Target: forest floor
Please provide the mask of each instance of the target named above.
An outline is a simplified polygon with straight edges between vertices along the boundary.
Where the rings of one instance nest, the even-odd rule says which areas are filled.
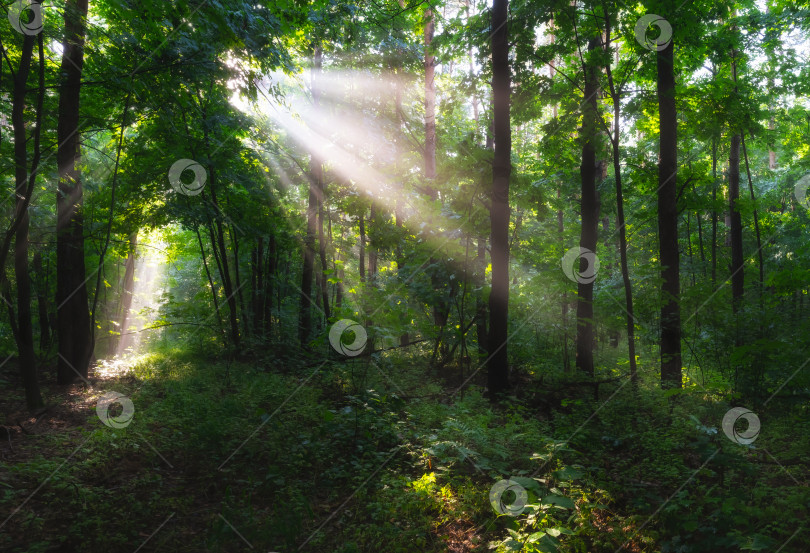
[[[238,551],[397,552],[534,551],[641,552],[806,551],[810,507],[808,401],[779,398],[758,412],[763,428],[754,445],[740,445],[727,438],[720,424],[730,405],[696,386],[673,396],[642,384],[637,391],[623,379],[602,385],[595,400],[591,388],[572,385],[569,376],[524,372],[513,400],[493,408],[481,393],[477,374],[460,392],[457,384],[470,375],[455,368],[429,372],[424,363],[401,354],[347,361],[251,359],[230,362],[180,351],[164,351],[97,368],[89,382],[58,388],[47,370],[42,375],[48,410],[37,419],[25,412],[23,397],[4,392],[0,406],[11,435],[0,446],[0,552],[227,552]],[[494,483],[510,478],[527,490],[529,504],[519,516],[499,516],[489,499]],[[135,414],[118,429],[101,423],[98,400],[112,391],[132,400]],[[20,390],[11,361],[0,370],[0,381],[11,390]],[[119,403],[108,411],[113,421],[122,416]],[[500,499],[508,506],[514,500],[508,491]]]

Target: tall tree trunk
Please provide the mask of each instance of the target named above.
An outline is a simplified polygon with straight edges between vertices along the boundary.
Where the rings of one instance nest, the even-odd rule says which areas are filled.
[[[661,374],[662,386],[680,388],[682,384],[681,367],[681,335],[678,224],[677,193],[677,111],[675,93],[674,58],[674,43],[670,42],[666,47],[657,53],[657,93],[659,105],[660,155],[658,171],[659,182],[658,195],[658,215],[659,253],[661,265],[662,286],[661,331]]]
[[[403,68],[399,67],[397,72],[395,86],[395,109],[397,120],[398,129],[397,136],[398,140],[402,136],[404,117],[402,105],[402,98],[403,86],[401,73]],[[399,237],[403,226],[402,201],[402,197],[404,194],[404,183],[400,180],[400,190],[397,191],[395,207],[395,224],[398,230]],[[405,261],[402,250],[402,240],[398,238],[396,248],[396,261],[398,275],[404,270],[405,265]],[[407,346],[410,342],[410,337],[408,331],[400,335],[399,341],[401,346]],[[406,325],[408,321],[407,314],[408,306],[407,302],[403,302],[402,307],[405,312],[401,319]]]
[[[57,160],[59,176],[59,188],[57,194],[57,223],[56,228],[57,250],[57,328],[59,355],[57,365],[57,383],[68,384],[74,381],[77,372],[86,378],[92,353],[88,295],[85,283],[86,277],[83,226],[83,191],[79,167],[81,163],[79,124],[80,93],[84,59],[85,25],[88,8],[88,0],[66,0],[64,15],[65,33],[62,47],[63,51],[60,73],[62,77],[58,110],[57,135]]]
[[[218,253],[217,257],[224,292],[229,313],[230,338],[234,346],[238,349],[240,345],[240,337],[238,321],[237,300],[236,293],[231,276],[222,223],[219,218],[215,218],[211,227],[212,248]],[[216,194],[216,188],[217,182],[215,169],[213,165],[209,163],[208,170],[211,196],[211,200],[217,211],[221,211]],[[208,140],[206,135],[206,145]]]
[[[585,64],[586,77],[584,93],[585,99],[582,107],[583,117],[581,132],[582,146],[582,158],[580,170],[581,182],[581,225],[580,248],[596,252],[598,240],[599,199],[596,187],[597,169],[596,148],[599,138],[597,97],[599,86],[598,68],[590,61]],[[580,279],[577,288],[577,324],[576,347],[576,367],[591,376],[594,374],[593,350],[594,346],[593,279]],[[587,51],[591,52],[600,47],[600,38],[594,37],[589,40]],[[581,256],[578,274],[584,273],[589,269],[587,257]]]
[[[772,149],[774,144],[770,141],[768,145],[769,149],[769,161],[768,166],[771,171],[777,168],[776,157],[776,152]],[[775,120],[772,115],[769,120],[769,125],[768,127],[770,131],[775,131]],[[771,88],[773,88],[773,81],[772,78],[769,82]]]
[[[434,15],[432,10],[428,9],[425,13],[424,40],[425,54],[424,58],[425,74],[425,147],[424,154],[425,176],[431,197],[435,199],[435,191],[432,187],[436,174],[436,160],[435,156],[436,144],[435,99],[435,59],[432,53],[431,46],[434,34]]]
[[[717,230],[718,216],[716,208],[717,196],[717,141],[716,137],[712,137],[712,206],[711,217],[712,221],[711,242],[711,273],[712,287],[714,288],[716,284],[717,252]]]
[[[245,303],[240,273],[240,265],[239,244],[238,237],[234,231],[233,225],[229,224],[227,228],[233,251],[234,281],[235,292],[239,301],[238,305],[241,313],[243,332],[247,335],[250,331],[249,321],[247,316],[248,312]]]
[[[609,62],[606,69],[614,110],[613,123],[612,152],[617,208],[617,225],[619,232],[619,246],[621,271],[625,294],[626,310],[627,314],[626,321],[629,365],[630,369],[631,381],[635,386],[638,381],[635,347],[634,307],[627,255],[627,248],[626,227],[623,202],[623,189],[621,167],[620,142],[620,125],[621,103],[620,91],[615,86]],[[610,37],[610,28],[606,32],[606,36]]]
[[[366,282],[365,250],[366,248],[366,231],[364,213],[361,211],[359,218],[359,252],[358,269],[361,282]]]
[[[321,286],[322,308],[324,312],[324,316],[326,324],[331,316],[329,303],[328,274],[328,268],[326,256],[326,239],[324,231],[324,201],[325,183],[322,178],[319,193],[318,216],[318,227],[319,255],[321,267]]]
[[[508,22],[508,0],[493,0],[492,17],[492,72],[494,145],[493,180],[491,211],[491,248],[492,282],[489,305],[490,309],[488,384],[491,399],[496,400],[498,395],[506,391],[509,386],[508,352],[507,348],[508,334],[509,262],[509,190],[511,166],[510,76]]]
[[[368,275],[369,281],[373,284],[376,280],[378,256],[376,234],[377,207],[375,202],[371,202],[368,230]]]
[[[311,304],[312,300],[312,287],[314,268],[317,215],[319,201],[318,195],[322,178],[322,167],[321,162],[313,151],[310,161],[310,173],[307,212],[307,227],[303,251],[301,294],[299,304],[299,342],[303,348],[308,344],[312,330]],[[313,54],[313,67],[311,71],[311,86],[313,93],[313,103],[317,108],[319,100],[317,77],[322,65],[322,57],[320,48],[316,47]]]
[[[477,241],[476,274],[476,286],[480,289],[476,295],[476,332],[479,354],[486,356],[488,350],[487,311],[487,306],[484,300],[484,294],[483,290],[486,282],[486,236],[480,236]]]
[[[16,226],[14,263],[17,288],[17,329],[16,336],[19,358],[19,369],[26,396],[26,403],[29,411],[42,407],[43,403],[39,387],[35,359],[31,310],[31,283],[28,271],[29,205],[38,167],[40,154],[40,135],[44,89],[44,57],[41,34],[39,36],[40,66],[39,90],[36,127],[34,131],[34,154],[30,175],[28,168],[26,131],[24,117],[27,79],[29,75],[35,37],[24,35],[19,68],[15,76],[12,103],[12,122],[14,137],[15,167],[15,187],[16,197],[14,222]],[[5,278],[5,258],[0,268]]]
[[[272,340],[272,308],[273,286],[280,290],[279,280],[276,275],[277,267],[277,256],[275,235],[271,234],[269,237],[267,257],[267,269],[265,279],[266,286],[264,300],[264,309],[265,335]]]
[[[753,205],[753,211],[759,268],[759,279],[760,295],[764,290],[764,269],[763,248],[761,238],[761,234],[759,222],[758,211],[756,207],[756,200],[750,167],[746,146],[744,138],[744,133],[741,136],[741,144],[746,167],[746,172],[748,181],[750,197]]]
[[[254,288],[253,305],[252,309],[253,313],[254,334],[261,337],[264,326],[264,299],[265,295],[264,254],[264,237],[260,236],[257,239],[256,249],[254,249],[253,260]]]
[[[744,280],[742,234],[742,222],[739,210],[740,155],[741,135],[736,132],[731,138],[729,158],[729,204],[731,251],[731,271],[733,310],[736,313],[744,294]]]
[[[116,158],[111,186],[111,192],[109,216],[105,237],[103,242],[99,256],[98,268],[96,272],[96,283],[93,298],[90,318],[91,340],[91,349],[95,352],[96,338],[96,319],[97,309],[102,280],[104,276],[104,263],[111,237],[116,199],[117,184],[120,161],[123,145],[124,134],[126,129],[126,120],[129,110],[132,95],[131,90],[127,95],[122,112],[120,131],[116,151]],[[106,298],[106,286],[105,289],[105,311],[107,307]]]
[[[49,314],[48,293],[45,277],[45,270],[42,263],[41,251],[36,251],[33,257],[32,268],[37,280],[35,282],[35,291],[38,309],[39,329],[39,337],[40,335],[39,347],[41,351],[47,351],[50,345],[51,338]]]
[[[125,265],[125,270],[121,290],[117,312],[118,328],[120,333],[118,342],[114,350],[118,352],[123,352],[128,346],[131,339],[127,332],[128,321],[134,293],[134,279],[137,255],[137,241],[138,231],[131,233],[129,240],[129,249]],[[202,243],[198,230],[197,232],[198,240],[200,240],[200,246],[202,249]],[[210,281],[210,275],[206,263],[205,268]],[[215,306],[217,306],[217,316],[219,312],[215,297]],[[203,251],[203,261],[205,262],[204,255]]]

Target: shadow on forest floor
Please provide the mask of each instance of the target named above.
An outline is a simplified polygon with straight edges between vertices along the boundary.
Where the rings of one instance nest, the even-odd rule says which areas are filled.
[[[425,367],[408,358],[393,356],[278,370],[274,361],[257,359],[232,363],[174,351],[143,356],[93,373],[91,381],[62,388],[43,383],[49,409],[37,418],[27,415],[22,397],[6,394],[0,404],[11,443],[0,442],[0,550],[14,552],[219,551],[451,551],[542,551],[674,551],[803,550],[801,533],[810,501],[807,485],[807,405],[781,406],[759,414],[764,428],[754,448],[728,441],[719,424],[728,407],[692,389],[671,399],[655,389],[606,384],[595,402],[590,390],[565,387],[565,377],[542,382],[528,371],[519,378],[518,396],[493,409],[476,385],[452,395],[459,375],[425,378]],[[494,483],[509,478],[526,491],[528,504],[518,517],[498,516],[490,502]],[[99,419],[98,400],[113,391],[131,399],[135,414],[129,422],[119,403],[110,403],[107,426]],[[0,379],[17,380],[9,362]],[[499,499],[508,506],[518,498]]]

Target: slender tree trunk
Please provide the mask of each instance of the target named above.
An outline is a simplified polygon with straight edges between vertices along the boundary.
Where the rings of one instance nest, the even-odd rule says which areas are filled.
[[[492,17],[492,76],[494,131],[493,181],[491,211],[491,248],[492,282],[490,297],[490,311],[488,385],[491,400],[496,400],[498,396],[509,388],[508,348],[509,250],[509,223],[510,219],[509,190],[511,166],[510,76],[508,22],[508,0],[493,0]]]
[[[266,285],[264,299],[264,308],[265,334],[270,340],[272,337],[272,308],[273,286],[280,290],[279,280],[276,275],[277,269],[276,258],[277,260],[276,241],[275,237],[272,233],[268,238],[267,268],[265,280]],[[280,301],[276,305],[280,307]]]
[[[753,206],[753,213],[757,246],[757,250],[759,265],[759,280],[760,294],[764,289],[764,269],[763,248],[761,240],[761,236],[758,213],[756,206],[756,200],[746,146],[744,138],[744,133],[741,136],[741,142],[746,168],[746,172],[748,181],[750,196]]]
[[[659,105],[660,146],[658,204],[659,253],[661,262],[662,289],[661,328],[661,380],[664,387],[681,387],[681,335],[678,224],[677,193],[677,110],[675,94],[674,55],[674,42],[670,42],[657,56],[657,93]]]
[[[744,280],[742,234],[742,222],[738,204],[739,199],[740,165],[740,154],[741,136],[738,132],[731,137],[729,160],[729,203],[731,250],[732,257],[731,268],[732,294],[733,301],[732,306],[735,314],[740,306],[744,293]]]
[[[266,290],[264,270],[265,257],[264,250],[264,237],[260,236],[257,239],[257,244],[254,251],[253,270],[255,275],[253,308],[254,326],[254,333],[258,336],[262,335],[264,327],[264,301]]]
[[[35,282],[35,292],[37,301],[39,325],[39,334],[40,338],[39,347],[41,351],[47,351],[50,345],[51,339],[48,298],[48,293],[47,286],[44,281],[45,273],[42,262],[41,251],[36,251],[33,257],[32,269],[37,279]]]
[[[101,283],[104,276],[104,263],[111,237],[116,199],[117,183],[124,136],[126,125],[126,118],[129,111],[131,99],[131,90],[127,95],[122,113],[120,132],[117,145],[116,154],[116,158],[111,187],[111,194],[109,216],[105,238],[100,251],[99,258],[98,269],[96,272],[96,283],[93,298],[90,318],[91,338],[91,349],[95,352],[96,338],[96,316],[99,296],[101,287]],[[106,308],[106,294],[105,296],[105,310]]]
[[[86,278],[83,225],[83,191],[79,167],[81,163],[79,126],[80,93],[84,58],[85,24],[88,8],[88,0],[66,0],[64,15],[65,33],[62,46],[63,52],[60,73],[62,77],[59,100],[57,130],[57,161],[59,176],[59,187],[57,195],[57,223],[56,228],[57,250],[57,329],[59,353],[57,365],[57,383],[62,384],[72,383],[78,374],[86,378],[92,353],[88,295],[85,283]]]
[[[125,268],[117,312],[118,329],[120,334],[114,349],[114,351],[121,352],[126,348],[131,337],[126,335],[131,305],[132,305],[134,290],[134,277],[136,264],[137,250],[137,241],[138,231],[131,233],[129,240],[129,249],[125,265]],[[199,240],[199,232],[197,234]]]
[[[768,146],[769,146],[769,162],[768,166],[771,171],[777,168],[776,157],[776,153],[773,149],[773,144],[771,141]],[[769,120],[769,130],[774,132],[775,128],[775,120],[772,115]],[[769,82],[770,88],[773,88],[773,78]]]
[[[612,152],[617,208],[617,225],[619,232],[619,245],[621,272],[624,287],[627,317],[626,322],[628,346],[628,353],[631,381],[635,386],[638,381],[635,347],[634,307],[633,303],[632,286],[629,276],[629,270],[627,252],[626,226],[623,202],[623,189],[621,168],[620,135],[620,125],[621,101],[620,92],[616,89],[609,63],[606,68],[614,110],[613,123]],[[606,32],[606,36],[611,36],[609,27]]]
[[[365,252],[366,246],[366,231],[364,213],[361,211],[359,218],[359,252],[358,269],[361,282],[366,282],[366,277]]]
[[[213,227],[212,231],[215,242],[212,243],[212,247],[218,252],[218,260],[220,265],[223,288],[228,306],[231,340],[235,348],[239,349],[240,345],[240,337],[238,321],[237,299],[236,293],[239,289],[235,289],[232,281],[225,242],[223,226],[218,217],[213,222]],[[215,207],[220,211],[219,204],[216,194],[217,179],[215,169],[213,165],[209,164],[208,169],[211,196],[211,200]],[[208,141],[206,136],[206,146]]]
[[[207,255],[200,234],[199,229],[195,227],[195,231],[198,239],[203,265],[209,284],[215,309],[219,324],[220,329],[222,329],[223,325],[216,287],[215,287],[207,261]],[[128,313],[132,299],[131,294],[127,302],[126,309],[126,313]],[[134,249],[133,251],[132,273],[134,276]],[[128,263],[127,273],[129,273],[129,258]]]
[[[378,256],[376,234],[377,228],[376,230],[377,209],[376,202],[371,202],[368,230],[368,278],[371,283],[374,284],[376,280]]]
[[[233,251],[234,281],[235,292],[239,301],[238,305],[241,313],[242,325],[244,333],[247,334],[251,331],[247,316],[248,312],[246,308],[242,287],[240,272],[240,265],[239,244],[238,237],[234,231],[233,225],[228,224],[227,229]]]
[[[34,130],[34,157],[30,174],[28,168],[26,127],[24,119],[26,88],[31,62],[35,37],[24,35],[19,68],[15,76],[12,103],[12,122],[14,137],[15,169],[15,188],[16,196],[14,221],[16,225],[14,265],[17,288],[17,329],[16,336],[19,358],[19,369],[25,392],[28,410],[33,410],[43,406],[43,402],[39,388],[35,358],[31,309],[31,281],[28,273],[29,205],[39,163],[40,149],[40,133],[44,92],[44,58],[41,35],[39,35],[40,63],[39,95],[38,99],[36,128]],[[5,259],[0,268],[5,276]]]
[[[435,157],[436,143],[435,98],[435,59],[432,53],[431,46],[434,34],[434,15],[432,10],[428,9],[425,13],[424,40],[425,54],[424,58],[425,74],[425,151],[424,155],[425,175],[432,198],[435,199],[435,191],[432,187],[436,174],[436,161]]]
[[[478,238],[477,245],[476,270],[476,284],[479,290],[476,296],[476,332],[479,354],[486,356],[488,349],[487,312],[487,306],[484,297],[483,289],[486,282],[486,237],[482,236]]]
[[[395,109],[397,120],[398,129],[397,136],[398,140],[402,135],[403,129],[404,115],[402,105],[402,98],[403,86],[401,73],[403,68],[399,67],[397,73],[395,87]],[[400,180],[400,190],[397,191],[395,207],[395,224],[398,230],[397,236],[401,236],[401,230],[403,226],[402,201],[402,197],[404,193],[403,182]],[[401,274],[405,266],[405,260],[402,250],[402,239],[397,239],[396,252],[397,273]],[[410,342],[410,337],[408,331],[400,335],[399,341],[401,346],[407,346]],[[405,312],[401,319],[407,326],[408,320],[407,314],[408,306],[407,302],[402,302],[402,308]]]
[[[319,204],[318,195],[322,178],[322,167],[321,162],[313,152],[310,161],[310,177],[307,210],[307,227],[303,251],[303,259],[301,289],[301,293],[299,305],[299,341],[302,347],[306,347],[309,341],[312,330],[311,304],[312,300],[312,286],[314,270],[315,248],[318,204]],[[317,77],[322,65],[322,57],[320,48],[316,46],[313,56],[313,67],[311,73],[311,86],[313,93],[313,103],[317,109],[319,97]]]
[[[712,137],[712,203],[711,220],[712,224],[711,239],[711,273],[712,287],[714,288],[716,284],[717,254],[717,230],[718,216],[716,208],[717,196],[717,141],[716,137]]]
[[[328,282],[328,268],[326,256],[326,240],[324,230],[324,200],[325,184],[322,178],[319,193],[318,216],[318,228],[319,254],[321,269],[321,278],[320,276],[321,286],[322,308],[324,312],[324,316],[326,324],[331,316],[330,312]]]
[[[580,169],[581,183],[581,225],[580,248],[596,252],[598,240],[599,200],[596,184],[597,173],[596,146],[599,140],[597,95],[599,88],[599,79],[597,67],[592,63],[586,62],[585,100],[582,107],[583,119],[581,132],[582,146],[582,160]],[[594,346],[593,279],[580,279],[577,288],[577,324],[576,347],[576,367],[591,376],[594,374],[593,350]],[[600,47],[600,39],[596,37],[589,40],[588,51],[592,52]],[[583,255],[580,259],[579,275],[588,271],[588,261]]]

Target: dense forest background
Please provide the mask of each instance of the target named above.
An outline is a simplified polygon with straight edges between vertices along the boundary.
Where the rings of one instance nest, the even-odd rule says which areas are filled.
[[[810,369],[810,4],[805,0],[711,1],[471,0],[2,0],[0,46],[0,550],[12,552],[180,551],[457,552],[803,552],[810,541]]]

